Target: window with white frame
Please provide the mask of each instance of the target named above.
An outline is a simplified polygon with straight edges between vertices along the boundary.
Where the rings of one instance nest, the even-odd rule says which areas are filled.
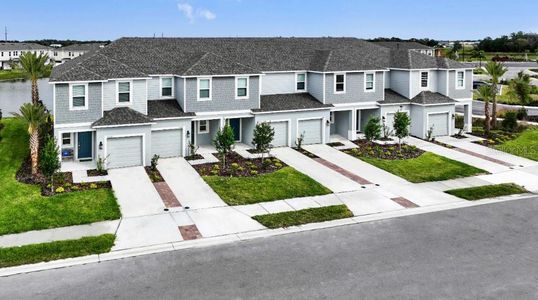
[[[118,94],[117,95],[117,102],[125,104],[126,103],[130,103],[131,101],[131,83],[129,82],[118,82],[117,89]]]
[[[429,84],[428,82],[429,78],[429,73],[427,71],[423,71],[422,73],[421,71],[421,87],[423,88],[427,88]]]
[[[335,81],[334,92],[337,93],[345,93],[345,74],[335,74]]]
[[[200,120],[202,121],[198,121],[198,133],[202,134],[209,133],[209,129],[208,122],[207,120]]]
[[[171,77],[164,77],[166,78],[161,78],[161,97],[172,97],[173,95],[173,78]]]
[[[305,91],[306,89],[306,74],[304,73],[300,73],[296,75],[296,90],[299,91]]]
[[[87,86],[84,84],[75,84],[71,86],[71,107],[77,109],[82,109],[87,107]]]
[[[236,80],[236,98],[248,98],[248,85],[249,81],[248,77],[237,77]]]
[[[211,79],[207,78],[199,79],[198,80],[198,99],[201,100],[210,100],[211,98]]]
[[[62,146],[68,147],[73,145],[72,142],[72,134],[70,133],[62,133]]]
[[[374,91],[375,89],[375,78],[374,73],[366,73],[365,76],[365,91]]]
[[[465,87],[465,72],[463,71],[457,71],[456,74],[457,79],[456,82],[456,87],[460,89],[466,88]]]

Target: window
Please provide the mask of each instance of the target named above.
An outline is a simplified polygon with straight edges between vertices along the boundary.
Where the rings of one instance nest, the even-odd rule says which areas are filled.
[[[306,89],[306,74],[302,73],[296,75],[296,90],[299,91],[305,91]]]
[[[463,71],[457,71],[457,77],[456,84],[456,88],[460,89],[464,89],[465,87],[465,72]]]
[[[71,57],[72,56],[72,52],[68,52],[68,56]]]
[[[62,146],[72,146],[72,137],[71,133],[62,133]]]
[[[9,55],[7,56],[11,57],[11,51],[7,53],[9,53]]]
[[[87,85],[83,84],[76,84],[71,86],[71,108],[74,109],[86,109],[87,107]]]
[[[335,87],[334,89],[335,93],[345,93],[345,74],[335,74]]]
[[[118,91],[117,98],[117,103],[127,103],[127,104],[131,102],[131,83],[129,82],[118,82],[117,87],[117,93]]]
[[[423,88],[427,88],[429,84],[428,83],[428,77],[429,73],[427,72],[421,72],[421,87]]]
[[[369,92],[375,91],[375,78],[374,73],[366,73],[365,76],[365,91],[371,91]]]
[[[14,51],[14,56],[17,56],[18,55],[18,51]]]
[[[198,79],[198,100],[211,100],[211,79]]]
[[[248,85],[249,81],[248,77],[237,77],[236,80],[236,98],[248,98]]]
[[[202,121],[198,121],[198,133],[203,134],[209,133],[208,121],[206,120],[200,120]]]
[[[58,52],[55,51],[53,54],[54,56],[58,56]]]
[[[161,78],[161,97],[172,97],[173,95],[173,78],[169,77],[165,78]]]

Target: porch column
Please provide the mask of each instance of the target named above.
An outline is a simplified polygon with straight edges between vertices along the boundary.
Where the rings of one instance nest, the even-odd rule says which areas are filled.
[[[350,140],[355,140],[356,138],[356,127],[357,129],[356,120],[357,122],[356,116],[357,110],[353,109],[354,110],[350,110],[349,114],[349,118],[352,119],[348,121],[349,130],[348,131],[348,137],[346,137]]]
[[[465,131],[468,133],[472,132],[472,101],[470,104],[464,105],[464,121]]]

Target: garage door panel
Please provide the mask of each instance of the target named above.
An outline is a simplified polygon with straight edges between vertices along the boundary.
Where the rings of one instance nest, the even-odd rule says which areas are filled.
[[[181,129],[174,129],[172,130],[164,130],[152,131],[152,142],[151,147],[152,151],[152,155],[156,154],[163,158],[170,157],[174,157],[181,156],[183,147],[183,138]]]
[[[447,113],[440,113],[438,114],[432,114],[428,115],[428,126],[427,130],[429,130],[433,125],[433,129],[432,136],[436,137],[437,136],[445,136],[449,134],[448,125],[449,118],[449,114]]]
[[[142,159],[143,151],[143,145],[141,136],[132,136],[134,137],[129,137],[107,138],[107,153],[108,157],[107,160],[109,168],[114,168],[136,166],[141,166],[143,163],[143,157]]]
[[[275,134],[274,133],[274,138],[272,143],[274,148],[275,147],[283,147],[288,145],[288,122],[284,121],[280,121],[282,122],[271,122],[270,124],[274,130]]]
[[[303,144],[318,144],[322,143],[322,119],[313,119],[309,120],[303,120],[299,121],[298,126],[298,135],[304,134]]]

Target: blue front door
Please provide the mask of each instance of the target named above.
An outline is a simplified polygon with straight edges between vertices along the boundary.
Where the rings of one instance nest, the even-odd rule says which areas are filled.
[[[79,132],[78,135],[78,153],[77,158],[80,160],[91,160],[92,158],[92,132]]]
[[[240,141],[241,135],[240,136],[241,125],[240,125],[241,123],[239,118],[234,118],[236,119],[229,119],[229,123],[231,127],[233,130],[234,136],[236,141]]]

